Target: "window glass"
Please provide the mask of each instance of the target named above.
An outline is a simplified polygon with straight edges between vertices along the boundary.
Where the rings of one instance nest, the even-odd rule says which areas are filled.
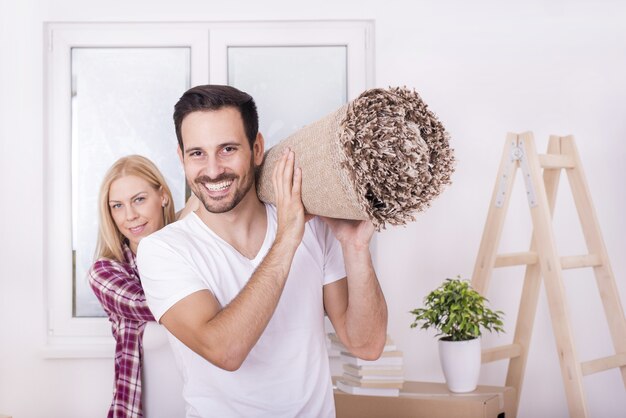
[[[173,194],[176,210],[182,208],[185,192],[184,174],[176,153],[177,144],[172,118],[173,106],[184,91],[190,87],[190,48],[168,48],[156,47],[134,48],[93,48],[73,47],[71,53],[72,97],[71,101],[72,159],[72,238],[74,269],[74,317],[105,316],[104,312],[88,285],[87,273],[93,261],[98,228],[97,203],[100,184],[107,169],[120,157],[132,154],[140,154],[152,160],[163,173]]]
[[[260,129],[266,141],[266,149],[270,147],[302,127],[317,120],[345,104],[347,100],[347,46],[259,46],[249,47],[229,46],[228,51],[228,84],[247,92],[255,98],[260,118]]]

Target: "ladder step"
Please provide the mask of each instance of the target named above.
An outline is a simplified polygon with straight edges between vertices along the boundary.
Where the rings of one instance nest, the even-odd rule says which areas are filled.
[[[522,265],[530,265],[538,262],[538,256],[536,252],[527,251],[529,252],[505,253],[497,255],[494,264],[494,268]],[[568,256],[560,257],[561,265],[562,269],[571,269],[598,266],[602,264],[600,256],[596,254],[587,254],[589,255]]]
[[[539,162],[542,168],[550,169],[573,168],[575,167],[575,163],[573,158],[567,155],[553,154],[538,154]]]
[[[571,256],[561,257],[561,263],[562,269],[568,269],[589,267],[598,266],[602,264],[600,256],[596,254],[587,254],[589,255]]]
[[[581,363],[582,374],[587,375],[607,370],[626,366],[626,353],[621,353],[615,355]]]
[[[505,359],[518,357],[522,354],[522,349],[521,345],[513,343],[515,344],[506,345],[484,349],[482,350],[481,357],[481,363],[487,363]]]
[[[536,252],[532,252],[528,251],[529,252],[507,253],[497,255],[495,260],[494,267],[504,267],[520,265],[525,265],[534,264],[538,262],[538,257]]]

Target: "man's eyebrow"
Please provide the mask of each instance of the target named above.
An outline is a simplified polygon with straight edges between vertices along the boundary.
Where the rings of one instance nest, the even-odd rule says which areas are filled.
[[[200,147],[193,147],[185,149],[185,153],[188,154],[192,152],[198,151],[202,151],[202,148]]]
[[[241,143],[237,141],[228,140],[226,141],[221,143],[217,145],[218,148],[231,147],[238,147],[242,145]],[[185,149],[185,154],[187,154],[198,151],[203,151],[205,150],[201,147],[197,146],[196,147],[192,147],[188,148]]]

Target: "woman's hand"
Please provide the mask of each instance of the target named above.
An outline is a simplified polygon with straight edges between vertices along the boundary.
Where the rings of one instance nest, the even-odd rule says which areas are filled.
[[[190,213],[195,211],[199,209],[201,204],[200,200],[194,195],[196,194],[191,193],[191,195],[187,201],[185,207],[180,211],[176,214],[176,220],[181,219],[188,215]]]

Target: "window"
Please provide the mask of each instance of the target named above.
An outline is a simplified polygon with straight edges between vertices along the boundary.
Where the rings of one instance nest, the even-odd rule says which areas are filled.
[[[183,170],[176,158],[172,158],[173,138],[171,126],[171,104],[190,86],[189,47],[134,47],[130,48],[76,47],[71,49],[71,122],[72,238],[74,290],[73,303],[73,317],[106,316],[99,302],[95,297],[85,278],[93,260],[98,223],[96,215],[98,208],[98,187],[108,167],[121,155],[141,154],[151,159],[163,173],[171,189],[176,207],[184,205],[185,185]]]
[[[372,22],[289,22],[126,24],[86,23],[82,24],[48,23],[46,29],[48,48],[47,60],[46,205],[46,280],[48,296],[48,356],[110,356],[110,326],[88,285],[86,275],[93,260],[97,230],[97,194],[103,174],[117,158],[130,154],[141,154],[153,160],[164,174],[173,192],[177,209],[183,207],[185,191],[184,176],[175,152],[177,144],[172,121],[172,108],[179,96],[190,86],[209,83],[233,85],[253,95],[259,108],[260,128],[270,146],[305,125],[334,110],[372,85]]]

